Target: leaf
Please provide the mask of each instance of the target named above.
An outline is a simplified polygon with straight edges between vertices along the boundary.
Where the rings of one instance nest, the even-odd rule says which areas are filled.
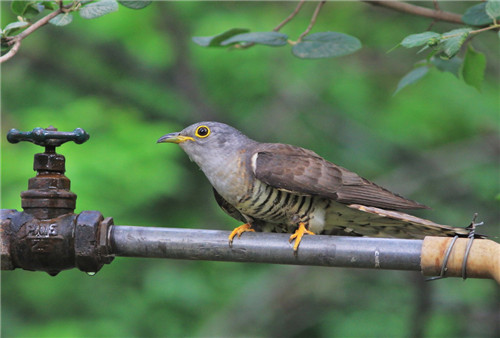
[[[19,16],[23,16],[25,12],[28,9],[26,8],[35,2],[31,1],[27,1],[13,0],[11,4],[11,9],[13,13]]]
[[[22,16],[27,19],[30,19],[35,17],[45,10],[45,8],[42,4],[38,3],[33,3],[32,1],[26,8],[23,15]]]
[[[288,35],[277,32],[253,32],[251,33],[246,33],[235,35],[228,39],[224,40],[221,44],[221,46],[226,46],[237,43],[253,43],[266,45],[273,46],[282,46],[287,44]]]
[[[249,32],[249,29],[235,28],[229,30],[218,35],[205,37],[194,37],[193,36],[192,41],[197,44],[204,47],[221,47],[221,42],[233,36],[243,33]]]
[[[500,16],[500,0],[488,0],[485,8],[487,15],[491,17],[491,18],[495,18],[495,19]]]
[[[67,13],[62,13],[58,15],[50,20],[49,23],[54,25],[57,26],[63,26],[67,25],[71,23],[73,19],[73,17],[71,14]]]
[[[465,82],[469,85],[475,87],[480,92],[482,81],[483,83],[486,64],[486,58],[484,54],[480,52],[475,51],[471,45],[469,45],[466,52],[462,70],[462,75]]]
[[[140,9],[144,8],[148,6],[153,2],[151,1],[142,0],[137,1],[127,0],[118,0],[119,3],[124,6],[131,9]]]
[[[443,72],[447,72],[451,73],[457,77],[458,79],[459,77],[460,69],[462,65],[463,60],[461,58],[457,57],[448,60],[444,60],[438,57],[434,56],[430,59],[430,63],[434,65],[437,69]]]
[[[95,18],[114,12],[118,10],[118,3],[114,0],[100,0],[102,1],[94,2],[90,3],[81,8],[79,11],[81,17],[87,19],[91,19]]]
[[[435,39],[440,37],[442,35],[441,34],[433,32],[426,32],[422,33],[410,35],[406,37],[402,40],[401,45],[407,48],[410,48],[423,45],[428,43],[431,39]]]
[[[407,86],[416,82],[426,75],[430,67],[426,66],[422,66],[424,67],[419,67],[414,69],[407,74],[400,80],[394,93],[393,96],[395,95],[401,90]]]
[[[445,58],[451,58],[457,54],[468,36],[471,30],[470,28],[462,28],[456,29],[442,34],[443,51]]]
[[[28,26],[30,24],[27,22],[19,21],[8,24],[4,29],[3,32],[6,34],[8,34],[9,31],[17,29]]]
[[[315,33],[307,36],[300,42],[293,46],[292,53],[299,58],[321,58],[336,57],[350,54],[361,48],[361,42],[355,37],[341,33],[333,32],[322,32],[320,33]]]
[[[493,23],[492,19],[486,12],[485,8],[487,3],[483,2],[467,9],[462,18],[465,24],[476,26],[480,26],[487,25]]]
[[[45,9],[52,10],[56,10],[58,7],[54,2],[50,1],[42,1],[41,4]]]

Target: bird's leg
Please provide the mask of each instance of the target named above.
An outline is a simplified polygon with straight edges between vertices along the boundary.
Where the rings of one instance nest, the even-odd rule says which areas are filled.
[[[295,241],[293,248],[294,254],[296,254],[300,243],[302,238],[305,234],[314,235],[314,233],[308,230],[307,227],[308,223],[306,222],[301,222],[303,221],[299,222],[299,226],[295,233],[290,236],[289,240],[290,244],[294,239]]]
[[[240,237],[242,233],[247,232],[255,232],[255,230],[251,228],[251,224],[250,223],[246,223],[242,225],[235,228],[231,233],[228,238],[229,240],[229,246],[232,247],[232,243],[235,236],[238,235],[238,239]]]

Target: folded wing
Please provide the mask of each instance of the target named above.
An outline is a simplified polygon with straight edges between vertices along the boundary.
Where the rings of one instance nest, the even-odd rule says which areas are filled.
[[[416,209],[427,208],[426,206],[410,200],[389,191],[346,169],[327,161],[312,151],[301,148],[283,144],[260,144],[252,154],[252,169],[257,179],[276,188],[302,195],[321,196],[345,204],[359,204],[371,207],[390,209]]]

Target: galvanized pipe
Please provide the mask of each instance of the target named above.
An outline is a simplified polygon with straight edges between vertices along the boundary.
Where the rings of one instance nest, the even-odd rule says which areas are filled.
[[[324,235],[304,236],[300,245],[297,256],[293,252],[292,245],[288,242],[289,234],[246,232],[239,238],[234,238],[233,247],[229,248],[228,241],[229,231],[125,226],[111,225],[109,236],[111,253],[117,256],[132,257],[169,258],[178,259],[246,262],[343,267],[420,271],[422,240],[410,240],[379,238],[329,236]]]

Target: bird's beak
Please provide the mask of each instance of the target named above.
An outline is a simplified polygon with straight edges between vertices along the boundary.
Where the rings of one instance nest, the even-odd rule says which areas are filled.
[[[158,139],[157,143],[175,143],[177,144],[182,143],[186,141],[195,141],[194,138],[187,136],[183,136],[178,132],[174,132],[176,133],[170,133],[163,136],[159,139]]]

